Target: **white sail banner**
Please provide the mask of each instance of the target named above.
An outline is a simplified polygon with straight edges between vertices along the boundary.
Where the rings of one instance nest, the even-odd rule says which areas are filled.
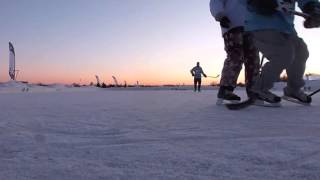
[[[15,51],[13,46],[11,42],[9,42],[9,75],[11,79],[11,80],[15,80],[15,71],[16,73],[15,66]]]
[[[116,86],[119,86],[117,79],[115,76],[112,76],[112,77],[114,81]]]

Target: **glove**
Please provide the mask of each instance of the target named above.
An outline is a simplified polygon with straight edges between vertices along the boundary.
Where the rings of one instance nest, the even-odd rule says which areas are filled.
[[[271,15],[277,11],[278,4],[277,0],[247,0],[248,4],[252,6],[255,10],[258,13],[262,15],[267,15],[265,16]]]
[[[204,73],[204,77],[207,78],[207,75],[205,74]]]
[[[309,18],[308,18],[305,20],[303,26],[304,24],[304,27],[309,29],[311,28],[315,28],[320,27],[320,15],[317,15],[317,17],[313,16],[312,16]]]
[[[191,75],[194,76],[194,74]]]
[[[224,16],[220,19],[220,26],[224,28],[229,28],[230,26],[231,21],[230,21],[228,17]]]
[[[320,3],[318,2],[309,2],[303,7],[302,11],[307,14],[311,15],[305,20],[304,25],[305,28],[313,28],[320,27]]]

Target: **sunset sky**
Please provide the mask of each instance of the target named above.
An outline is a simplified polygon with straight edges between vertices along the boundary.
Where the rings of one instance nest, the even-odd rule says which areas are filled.
[[[8,81],[8,42],[12,41],[15,47],[17,68],[19,72],[18,80],[33,82],[54,83],[84,83],[95,82],[95,74],[99,75],[101,79],[107,83],[112,83],[112,75],[116,76],[121,83],[126,80],[130,85],[138,81],[142,84],[192,84],[192,78],[189,72],[198,60],[207,74],[213,76],[220,73],[225,56],[219,25],[212,18],[209,9],[209,0],[52,0],[1,0],[0,13],[0,82]],[[296,25],[300,35],[307,42],[310,52],[310,58],[307,65],[307,72],[320,73],[319,29],[309,30],[302,29],[302,20],[298,17]],[[209,84],[214,79],[206,79],[204,84]]]

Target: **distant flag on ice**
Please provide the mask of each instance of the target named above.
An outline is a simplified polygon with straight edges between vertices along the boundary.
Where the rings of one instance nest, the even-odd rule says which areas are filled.
[[[9,42],[9,75],[11,79],[11,80],[15,80],[15,71],[16,73],[15,66],[15,51],[13,46],[11,42]]]
[[[116,86],[119,86],[117,79],[115,76],[112,76],[112,77],[114,81]]]
[[[98,75],[95,75],[97,83],[98,84],[100,84],[100,80]]]

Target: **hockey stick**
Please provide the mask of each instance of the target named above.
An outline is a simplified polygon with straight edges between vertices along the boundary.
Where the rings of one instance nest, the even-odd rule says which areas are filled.
[[[260,64],[259,70],[260,74],[262,71],[262,67],[264,62],[265,56],[263,54],[262,56]]]
[[[260,64],[260,69],[262,67],[264,62],[265,56],[263,54],[262,57]]]
[[[306,19],[310,17],[311,16],[305,13],[294,11],[288,11],[291,13],[298,16],[302,17]]]
[[[320,89],[317,90],[308,95],[310,97],[320,92]]]
[[[206,77],[213,78],[217,78],[221,75],[220,74],[216,76],[208,76]]]
[[[302,12],[294,11],[296,10],[289,8],[291,7],[288,7],[284,4],[280,5],[277,9],[278,11],[283,12],[284,12],[295,15],[305,18],[305,19],[310,18],[310,15]]]

